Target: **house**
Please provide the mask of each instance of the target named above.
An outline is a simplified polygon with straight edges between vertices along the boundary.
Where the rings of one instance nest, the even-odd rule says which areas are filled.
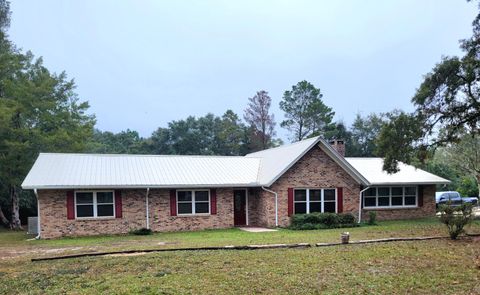
[[[156,231],[180,231],[243,226],[285,227],[289,225],[291,215],[313,212],[351,212],[360,220],[371,211],[376,211],[379,219],[403,219],[435,215],[435,185],[449,183],[449,181],[414,167],[401,163],[399,173],[389,175],[382,170],[382,158],[344,158],[344,141],[337,140],[329,143],[318,137],[250,154],[243,157],[233,156],[110,155],[94,154],[69,154],[41,153],[22,184],[23,189],[33,189],[38,199],[40,236],[44,238],[65,236],[126,233],[133,229],[146,227]]]

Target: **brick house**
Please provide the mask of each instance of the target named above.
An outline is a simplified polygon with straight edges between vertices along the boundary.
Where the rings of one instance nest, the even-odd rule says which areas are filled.
[[[131,230],[145,227],[157,231],[180,231],[245,226],[288,227],[291,215],[314,212],[350,212],[360,220],[370,211],[376,211],[379,219],[403,219],[435,215],[435,185],[450,183],[447,180],[400,162],[400,171],[395,174],[388,174],[382,171],[382,158],[345,158],[343,141],[328,142],[318,137],[250,154],[242,157],[72,154],[40,154],[22,185],[23,189],[33,189],[37,197],[39,212],[39,230],[41,238],[53,238],[63,236],[127,233]]]

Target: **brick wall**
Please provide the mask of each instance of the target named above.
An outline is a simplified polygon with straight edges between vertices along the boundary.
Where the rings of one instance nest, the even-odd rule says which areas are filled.
[[[64,236],[77,236],[107,234],[118,234],[127,233],[131,230],[146,227],[146,209],[145,198],[146,190],[122,190],[122,218],[82,219],[67,219],[66,190],[39,190],[39,195],[41,227],[41,237],[46,238],[52,238]],[[150,190],[149,198],[150,226],[153,231],[199,230],[210,228],[225,228],[233,226],[233,189],[217,189],[217,214],[204,216],[170,216],[170,199],[169,190]]]

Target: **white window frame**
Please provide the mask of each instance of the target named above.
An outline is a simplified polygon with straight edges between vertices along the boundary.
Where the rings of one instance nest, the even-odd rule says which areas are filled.
[[[210,189],[198,189],[194,190],[188,189],[179,189],[181,190],[176,190],[176,212],[178,216],[187,216],[198,215],[202,216],[210,215],[211,213],[211,194]],[[208,193],[208,213],[196,213],[195,202],[196,204],[195,197],[195,193],[199,191],[203,192],[207,191]],[[181,191],[191,192],[192,194],[192,201],[180,201],[180,203],[191,203],[192,205],[192,213],[179,213],[179,208],[178,204],[179,204],[178,196],[178,192],[183,192]],[[199,201],[204,203],[207,201]]]
[[[110,190],[104,190],[86,191],[80,190],[82,191],[75,191],[74,194],[75,219],[105,219],[116,218],[115,201],[115,195],[114,191]],[[77,216],[77,193],[92,193],[93,197],[93,216],[85,217],[79,217]],[[112,203],[102,203],[99,205],[108,205],[112,204],[113,208],[113,215],[111,216],[98,216],[98,212],[97,193],[99,192],[111,192],[112,194]],[[78,204],[79,205],[88,205],[86,204]]]
[[[298,214],[295,211],[295,204],[298,203],[306,203],[306,213],[298,213],[301,214],[310,214],[310,190],[320,190],[321,192],[321,200],[319,201],[312,201],[315,203],[321,202],[321,212],[318,213],[325,213],[324,206],[325,201],[324,198],[324,190],[334,190],[335,192],[335,213],[338,213],[338,193],[337,188],[294,188],[293,197],[293,210],[294,214]],[[295,198],[295,191],[297,190],[306,190],[306,201],[296,201]],[[326,201],[329,202],[334,202],[332,201]]]
[[[418,200],[419,186],[413,185],[399,185],[397,186],[374,186],[370,188],[376,188],[376,192],[375,196],[365,196],[366,191],[362,195],[362,199],[363,209],[386,209],[409,208],[418,208]],[[392,191],[393,187],[398,188],[402,188],[402,205],[392,205]],[[414,195],[405,195],[405,191],[407,187],[414,187],[416,191],[415,192],[415,205],[405,205],[405,198],[413,196]],[[378,206],[378,197],[389,197],[389,206]],[[389,188],[389,196],[378,196],[378,188]],[[365,206],[365,198],[375,198],[376,204],[375,206]],[[399,196],[395,195],[397,197]]]

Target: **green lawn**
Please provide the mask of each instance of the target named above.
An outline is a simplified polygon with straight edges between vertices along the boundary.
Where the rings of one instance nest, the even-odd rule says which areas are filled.
[[[53,240],[26,241],[26,236],[20,232],[0,232],[0,294],[89,293],[149,293],[154,294],[201,293],[236,294],[255,293],[277,294],[296,293],[315,293],[338,294],[345,293],[376,294],[480,294],[480,274],[478,257],[480,253],[479,241],[471,238],[464,238],[458,241],[439,240],[362,245],[336,246],[325,248],[260,250],[252,251],[199,251],[152,253],[139,256],[80,258],[54,261],[30,262],[28,258],[91,251],[151,248],[234,245],[305,242],[309,243],[338,241],[341,231],[350,231],[352,240],[387,237],[446,235],[445,229],[434,218],[411,221],[382,222],[377,226],[368,226],[350,229],[303,231],[282,230],[268,233],[247,233],[236,229],[178,233],[161,233],[150,236],[112,236],[72,238]],[[477,220],[467,231],[480,234],[480,224]]]

